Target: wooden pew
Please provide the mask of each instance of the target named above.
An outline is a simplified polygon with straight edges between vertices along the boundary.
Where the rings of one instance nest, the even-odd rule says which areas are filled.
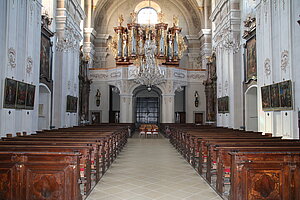
[[[300,186],[298,178],[297,183],[293,182],[292,187],[284,186],[285,190],[290,194],[288,195],[281,189],[279,192],[281,196],[277,198],[273,198],[272,196],[264,197],[268,192],[263,190],[267,188],[268,184],[263,185],[264,188],[259,191],[261,196],[257,198],[253,194],[253,189],[251,193],[247,189],[247,183],[240,183],[246,180],[244,176],[236,175],[232,174],[233,162],[230,156],[233,156],[233,153],[237,151],[255,155],[261,159],[266,153],[270,152],[274,153],[278,152],[286,154],[285,160],[289,154],[295,154],[299,162],[299,153],[300,151],[299,140],[284,140],[280,137],[271,137],[271,134],[263,135],[258,132],[247,132],[238,130],[214,128],[205,127],[204,129],[197,129],[191,126],[187,126],[183,130],[173,129],[170,137],[170,141],[174,146],[187,160],[194,168],[197,164],[193,164],[193,160],[199,159],[198,170],[202,176],[203,165],[207,169],[204,177],[217,191],[224,199],[228,198],[224,192],[225,179],[227,178],[229,184],[230,182],[229,176],[234,176],[236,179],[230,178],[237,184],[229,188],[234,189],[229,197],[230,200],[243,199],[300,199],[300,195],[293,189],[295,185]],[[291,176],[300,175],[299,171],[300,165],[296,164],[293,170],[298,171]],[[267,161],[270,162],[275,162],[276,156]],[[267,170],[272,169],[272,165],[268,165]],[[285,183],[279,182],[282,186]],[[202,158],[207,157],[206,161]],[[236,160],[240,161],[240,157]],[[249,183],[249,179],[245,182]],[[242,193],[246,193],[246,195],[240,194]],[[265,164],[267,162],[260,162]],[[217,181],[211,181],[213,179]],[[227,172],[227,177],[225,176]]]
[[[77,200],[82,200],[80,192],[78,181],[80,177],[79,174],[79,159],[80,155],[79,153],[55,152],[0,152],[0,197],[4,200],[22,200],[45,199]]]
[[[257,148],[249,151],[239,150],[240,151],[230,153],[232,161],[231,167],[232,171],[231,174],[231,188],[229,199],[232,200],[265,199],[300,200],[300,149],[293,151],[289,148],[283,149],[274,148],[274,152],[270,149],[257,149]]]
[[[35,144],[37,145],[30,145],[32,146],[24,145],[0,145],[0,152],[7,152],[5,151],[12,152],[70,152],[77,153],[77,152],[81,154],[80,159],[80,182],[83,186],[83,191],[80,193],[83,195],[88,195],[91,191],[91,161],[92,147],[87,146],[83,147],[75,146],[43,146],[39,145]]]

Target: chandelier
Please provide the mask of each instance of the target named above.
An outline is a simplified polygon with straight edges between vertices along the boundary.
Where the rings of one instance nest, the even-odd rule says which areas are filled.
[[[138,66],[138,70],[136,72],[135,79],[134,81],[139,84],[144,85],[147,87],[148,91],[150,91],[152,86],[161,84],[162,83],[166,81],[164,72],[160,68],[157,64],[155,54],[157,48],[156,45],[155,41],[148,39],[145,42],[144,48],[145,54],[144,58],[140,60],[140,66]]]
[[[160,65],[175,65],[179,66],[179,62],[183,54],[187,47],[181,34],[181,28],[178,26],[179,22],[178,17],[174,16],[173,19],[173,27],[168,28],[168,24],[164,23],[164,13],[158,13],[159,23],[152,26],[148,25],[144,25],[136,23],[137,13],[135,12],[130,12],[131,22],[125,27],[122,25],[124,21],[123,15],[120,15],[118,19],[118,26],[114,28],[115,34],[108,44],[109,49],[113,52],[117,65],[132,65],[136,67],[134,77],[135,77],[134,81],[141,85],[145,85],[150,92],[152,86],[166,82],[165,74],[163,70],[160,69]]]

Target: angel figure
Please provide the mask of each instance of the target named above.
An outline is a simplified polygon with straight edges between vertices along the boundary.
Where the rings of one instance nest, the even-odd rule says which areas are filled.
[[[122,26],[122,24],[124,21],[123,15],[121,14],[118,19],[118,22],[119,26]]]
[[[134,11],[130,13],[131,21],[133,24],[136,23],[137,13]]]
[[[179,21],[178,16],[175,16],[174,14],[173,19],[173,25],[174,27],[178,27],[179,25]]]
[[[164,16],[163,12],[162,12],[158,13],[159,24],[160,23],[164,23]]]

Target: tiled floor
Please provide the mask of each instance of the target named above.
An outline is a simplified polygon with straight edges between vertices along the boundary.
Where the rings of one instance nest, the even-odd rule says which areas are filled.
[[[100,181],[86,200],[149,200],[151,199],[168,200],[222,200],[182,157],[172,146],[167,139],[162,138],[154,139],[134,138],[129,139],[128,143],[113,164]]]

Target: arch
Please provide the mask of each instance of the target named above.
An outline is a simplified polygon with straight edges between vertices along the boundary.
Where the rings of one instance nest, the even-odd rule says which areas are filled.
[[[39,85],[39,102],[38,121],[38,128],[39,130],[46,129],[50,129],[51,124],[52,106],[52,95],[51,91],[45,84],[41,83]]]
[[[139,84],[135,84],[128,90],[129,92],[129,94],[133,94],[134,96],[135,91],[140,87],[142,86]],[[157,88],[160,92],[160,94],[164,94],[165,92],[163,87],[161,86],[163,85],[155,85],[157,86],[153,86],[153,88]],[[146,90],[146,85],[145,88]]]
[[[153,8],[155,10],[156,10],[157,13],[161,12],[161,7],[156,2],[152,1],[143,1],[138,4],[136,6],[134,10],[137,14],[141,9],[148,7]]]
[[[154,86],[153,86],[151,90],[149,91],[147,87],[143,85],[139,85],[141,86],[136,87],[134,91],[133,92],[133,105],[132,110],[134,122],[138,124],[143,123],[159,123],[161,122],[162,104],[162,92],[158,87]]]
[[[139,3],[133,1],[132,3],[125,0],[114,1],[110,0],[104,0],[102,1],[98,1],[94,13],[94,18],[92,21],[94,22],[93,26],[98,33],[102,34],[106,34],[110,32],[110,28],[106,26],[111,23],[112,17],[118,13],[118,8],[133,4],[132,10],[136,10],[135,9]],[[197,34],[201,30],[201,26],[203,23],[203,13],[200,12],[197,1],[195,0],[187,0],[185,1],[177,0],[171,1],[166,1],[169,3],[180,11],[180,13],[173,13],[179,15],[180,14],[183,18],[186,24],[187,28],[186,32],[190,35],[191,34]],[[162,10],[165,9],[161,7],[161,11],[166,12],[168,8],[165,8],[166,11]],[[115,20],[115,25],[117,22],[117,18],[112,20]],[[128,14],[132,11],[128,10]],[[155,5],[153,1],[150,1]],[[142,3],[140,7],[142,7]],[[121,13],[124,14],[126,13]]]
[[[162,94],[162,93],[161,89],[156,86],[152,86],[151,91],[150,90],[149,92],[147,87],[143,85],[140,85],[134,89],[133,93],[132,93],[134,97],[138,95],[140,93],[145,91],[149,93],[154,93],[158,96],[161,96]]]
[[[140,9],[137,16],[137,20],[139,24],[148,25],[153,25],[157,23],[158,21],[158,12],[154,9],[151,7],[147,7]]]
[[[257,92],[257,85],[253,85],[247,89],[245,93],[245,127],[247,131],[258,131],[258,111]]]

